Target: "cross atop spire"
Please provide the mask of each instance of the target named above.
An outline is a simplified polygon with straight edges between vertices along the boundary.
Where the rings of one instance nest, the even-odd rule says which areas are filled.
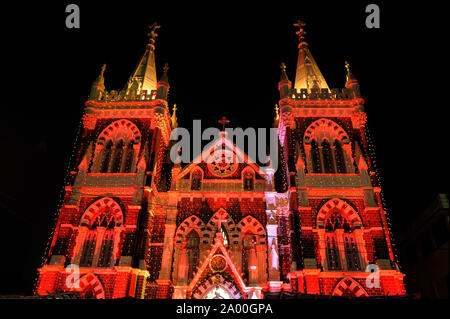
[[[222,131],[225,131],[225,125],[229,123],[230,121],[224,116],[217,122],[221,124],[222,124]]]
[[[306,33],[306,32],[303,27],[307,24],[306,23],[300,20],[297,20],[297,22],[293,24],[293,25],[299,29],[296,33],[299,37],[299,47],[302,45],[306,45],[305,37]]]
[[[153,24],[149,26],[150,32],[148,33],[149,39],[148,45],[153,52],[155,49],[155,45],[156,38],[158,35],[156,32],[160,27],[161,26],[156,23],[158,22],[154,22]]]
[[[149,94],[153,91],[157,91],[157,81],[155,59],[155,42],[158,35],[156,32],[160,27],[156,22],[149,26],[150,30],[148,34],[149,38],[147,46],[145,52],[140,61],[137,67],[128,81],[127,90],[134,91],[138,94],[144,90]]]
[[[283,62],[281,62],[281,66],[280,67],[282,71],[281,72],[281,76],[280,80],[285,81],[289,81],[288,77],[286,73],[286,64]]]
[[[304,89],[310,90],[315,89],[329,89],[327,84],[309,50],[308,45],[305,39],[306,31],[304,30],[305,22],[299,20],[293,24],[299,30],[295,32],[299,37],[299,54],[297,64],[297,68],[294,88],[297,90]]]

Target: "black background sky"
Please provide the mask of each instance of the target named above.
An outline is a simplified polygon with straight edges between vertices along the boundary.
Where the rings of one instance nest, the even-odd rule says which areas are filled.
[[[0,282],[0,293],[31,293],[35,276],[53,224],[53,218],[59,202],[65,174],[80,122],[84,103],[103,63],[108,64],[105,74],[107,90],[122,88],[144,52],[149,24],[155,21],[162,25],[157,39],[156,60],[160,76],[164,62],[169,62],[170,106],[177,103],[180,126],[191,128],[193,119],[201,119],[203,127],[217,126],[217,121],[223,114],[232,120],[231,127],[269,127],[273,120],[273,105],[278,102],[277,84],[280,74],[280,62],[285,61],[290,79],[294,81],[297,56],[297,38],[292,24],[299,18],[307,22],[307,39],[312,53],[330,87],[342,88],[345,83],[344,61],[349,60],[354,74],[359,80],[366,107],[371,135],[376,147],[377,162],[387,205],[393,220],[394,232],[402,230],[412,216],[425,209],[438,192],[448,192],[448,13],[447,2],[394,2],[375,1],[381,8],[381,29],[366,29],[365,24],[367,2],[316,1],[235,3],[215,0],[202,5],[189,0],[182,6],[173,1],[161,6],[155,1],[98,2],[94,4],[83,1],[52,3],[39,1],[2,6],[2,97],[0,123],[0,164],[1,264],[9,273]],[[71,2],[81,6],[81,29],[65,29],[65,6]]]

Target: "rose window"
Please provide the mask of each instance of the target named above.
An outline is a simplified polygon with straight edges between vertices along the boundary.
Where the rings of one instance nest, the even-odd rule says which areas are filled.
[[[235,160],[236,155],[232,152],[227,150],[223,150],[221,151],[217,151],[212,154],[208,161],[208,168],[210,172],[217,176],[227,176],[233,174],[237,170],[238,166]]]
[[[224,271],[227,265],[227,263],[225,259],[222,255],[216,255],[211,259],[210,263],[210,267],[212,271],[216,272],[220,272]]]

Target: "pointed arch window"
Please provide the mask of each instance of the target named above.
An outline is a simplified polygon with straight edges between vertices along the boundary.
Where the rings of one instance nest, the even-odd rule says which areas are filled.
[[[342,270],[344,263],[347,271],[360,271],[361,269],[360,255],[357,246],[356,240],[351,223],[342,214],[338,209],[334,209],[329,215],[325,222],[325,245],[328,270]],[[343,256],[345,256],[345,260],[342,260]],[[340,230],[339,234],[336,230]]]
[[[254,175],[252,171],[250,170],[246,170],[243,175],[243,186],[244,190],[249,191],[253,190],[254,188]]]
[[[349,143],[349,137],[343,128],[338,124],[328,119],[322,118],[312,123],[306,130],[303,138],[304,140],[305,148],[310,151],[309,156],[307,153],[307,162],[312,173],[335,174],[343,174],[347,173],[347,158],[345,155],[345,150],[350,150],[350,148],[343,150],[343,145]],[[347,154],[350,159],[352,154]]]
[[[114,122],[107,126],[100,134],[97,141],[96,149],[91,171],[94,173],[131,173],[133,169],[133,164],[136,154],[134,146],[140,146],[141,140],[141,135],[139,130],[135,124],[130,121],[125,119],[121,119]],[[98,153],[98,148],[104,148]]]
[[[194,230],[191,230],[188,234],[186,240],[187,238],[186,250],[187,248],[188,267],[188,271],[187,275],[188,283],[192,280],[195,273],[199,264],[199,260],[200,250],[199,248],[200,240],[199,234]]]
[[[223,243],[225,247],[227,247],[229,242],[229,238],[226,230],[222,224],[220,231],[219,229],[219,234],[220,232],[223,238]]]
[[[244,275],[243,277],[247,282],[250,278],[250,272],[256,269],[256,253],[255,249],[256,241],[256,236],[248,232],[244,234],[242,241],[242,271]]]
[[[97,232],[93,230],[89,230],[85,238],[82,249],[80,261],[80,267],[91,267],[93,261],[95,250],[97,239]]]
[[[359,258],[359,254],[355,239],[353,234],[351,233],[347,233],[349,234],[344,234],[345,256],[346,256],[347,268],[350,271],[361,271],[361,263]]]
[[[107,267],[111,266],[111,259],[113,251],[114,243],[114,234],[113,230],[107,230],[104,234],[98,262],[98,267]]]
[[[81,267],[109,267],[113,266],[114,258],[114,249],[117,244],[120,237],[122,218],[122,213],[119,205],[111,199],[106,197],[99,200],[90,205],[83,215],[81,221],[81,225],[86,228],[86,232],[82,240],[81,250],[75,249],[80,252],[79,257],[79,263]],[[83,236],[83,232],[78,236]]]
[[[133,161],[133,159],[135,155],[133,144],[133,142],[129,142],[125,152],[125,161],[124,166],[122,171],[125,173],[130,173]]]
[[[101,167],[100,172],[103,173],[107,173],[108,171],[111,158],[112,148],[113,144],[112,141],[109,141],[106,146],[103,152]]]
[[[191,190],[201,190],[202,176],[202,172],[199,170],[201,169],[197,169],[192,172],[191,181]]]
[[[122,140],[120,140],[118,144],[115,146],[113,162],[112,164],[111,171],[113,173],[119,173],[121,168],[122,158],[124,150],[124,141]]]
[[[333,173],[335,172],[333,163],[332,152],[330,144],[327,140],[324,140],[321,145],[322,146],[322,150],[323,164],[324,173]]]
[[[339,252],[337,237],[334,233],[327,233],[326,236],[326,252],[327,264],[328,270],[341,270],[341,260]]]
[[[320,173],[322,172],[320,156],[319,149],[317,142],[314,139],[311,144],[311,157],[312,163],[313,173]]]
[[[335,158],[337,173],[343,174],[346,173],[346,167],[344,151],[341,144],[338,140],[335,140],[334,145],[335,146],[334,150],[335,154]]]

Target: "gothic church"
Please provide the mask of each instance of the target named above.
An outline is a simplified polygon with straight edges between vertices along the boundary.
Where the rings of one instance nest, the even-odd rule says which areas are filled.
[[[261,299],[278,292],[354,297],[405,295],[404,276],[398,268],[379,186],[370,154],[364,102],[360,94],[358,82],[347,63],[347,80],[342,90],[329,88],[310,51],[305,38],[304,23],[298,21],[299,49],[295,81],[290,82],[283,63],[278,88],[280,96],[274,124],[278,129],[278,170],[262,169],[222,133],[216,144],[222,146],[222,152],[203,151],[203,157],[212,159],[183,165],[171,163],[169,155],[171,131],[177,127],[176,106],[170,114],[168,99],[169,85],[167,66],[159,79],[156,74],[155,47],[158,25],[152,25],[146,50],[123,91],[107,91],[104,84],[104,67],[94,83],[85,106],[82,137],[77,150],[77,162],[66,191],[45,264],[40,268],[35,294],[44,295],[58,291],[76,291],[84,298],[106,299],[131,297],[139,299],[172,298],[185,299],[216,298]],[[240,158],[237,162],[224,162],[223,158]],[[69,265],[78,267],[79,277]],[[367,271],[375,264],[376,272]]]

